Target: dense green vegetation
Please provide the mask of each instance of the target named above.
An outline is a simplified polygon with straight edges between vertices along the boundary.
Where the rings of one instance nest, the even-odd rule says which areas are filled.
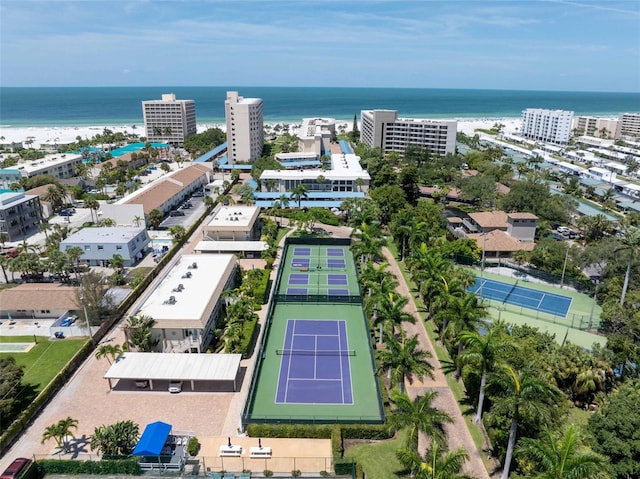
[[[220,128],[212,128],[200,133],[189,136],[185,141],[183,146],[194,158],[198,155],[203,154],[226,142],[226,135]]]
[[[607,404],[640,402],[639,388],[625,385],[639,375],[640,311],[634,306],[640,303],[640,274],[636,274],[640,239],[632,221],[623,224],[624,236],[611,236],[612,228],[597,221],[584,225],[584,241],[571,247],[551,239],[541,239],[532,253],[519,256],[519,261],[531,263],[551,273],[560,274],[567,259],[566,274],[594,290],[580,270],[589,264],[602,266],[602,281],[595,292],[603,307],[603,333],[608,336],[607,346],[586,350],[569,343],[558,344],[552,336],[527,326],[514,326],[499,322],[487,323],[487,314],[478,300],[466,290],[473,278],[452,261],[460,253],[478,261],[478,249],[472,242],[448,237],[444,225],[444,196],[434,195],[433,200],[418,199],[415,192],[422,185],[442,184],[444,190],[451,184],[473,191],[466,198],[472,209],[495,205],[511,211],[531,211],[540,217],[542,235],[554,223],[567,223],[574,204],[565,197],[551,194],[534,162],[523,178],[514,180],[512,167],[496,169],[491,166],[499,153],[490,149],[436,160],[427,152],[410,148],[404,158],[359,146],[355,149],[372,176],[370,199],[348,200],[343,205],[348,223],[355,227],[353,252],[360,259],[365,307],[372,321],[372,334],[388,344],[378,348],[382,365],[403,357],[402,348],[411,344],[394,325],[393,313],[380,307],[386,296],[396,288],[386,271],[379,248],[391,238],[417,289],[416,293],[425,306],[425,319],[432,323],[450,358],[450,374],[460,376],[476,413],[475,421],[485,426],[495,454],[504,465],[504,476],[534,477],[552,472],[554,466],[541,453],[564,447],[570,456],[566,466],[589,462],[577,477],[591,478],[609,469],[615,477],[627,477],[616,468],[616,453],[632,459],[639,449],[604,439],[594,440],[591,422],[588,430],[579,424],[569,429],[570,409],[592,408]],[[419,476],[413,465],[446,457],[431,448],[426,455],[410,444],[397,453],[409,473]],[[605,406],[591,421],[608,421],[609,429],[597,423],[602,434],[613,438],[618,426]],[[463,176],[465,164],[478,170],[480,179],[470,188]],[[392,375],[390,367],[386,387],[401,389],[401,375]],[[490,186],[498,180],[512,187],[505,196]],[[405,368],[406,374],[423,374],[417,364]],[[399,402],[392,402],[391,424],[397,418]],[[388,332],[381,336],[377,331],[379,324],[387,324]],[[622,384],[624,396],[616,391]],[[397,392],[390,395],[398,401]]]

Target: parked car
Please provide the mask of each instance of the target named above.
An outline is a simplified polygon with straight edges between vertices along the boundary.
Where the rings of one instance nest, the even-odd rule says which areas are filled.
[[[15,459],[0,476],[0,479],[14,479],[19,476],[22,471],[32,463],[30,459],[20,457]]]
[[[180,393],[182,389],[182,381],[174,380],[176,381],[170,381],[169,384],[168,391],[171,393]]]
[[[178,210],[174,210],[169,213],[169,215],[172,217],[181,216],[185,216],[185,213],[182,211]]]
[[[59,214],[61,216],[66,216],[68,217],[73,215],[74,213],[73,211],[68,209],[63,209],[65,210],[61,210]]]
[[[204,192],[201,190],[197,190],[191,195],[194,197],[202,197],[204,196]]]

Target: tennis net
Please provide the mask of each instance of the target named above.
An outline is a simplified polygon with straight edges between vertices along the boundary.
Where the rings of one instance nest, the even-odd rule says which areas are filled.
[[[509,298],[517,286],[518,284],[518,279],[516,282],[509,291],[502,302],[504,303],[502,304],[507,303],[507,302]]]
[[[353,350],[311,350],[289,349],[276,349],[276,355],[292,355],[315,356],[355,356],[357,351]]]

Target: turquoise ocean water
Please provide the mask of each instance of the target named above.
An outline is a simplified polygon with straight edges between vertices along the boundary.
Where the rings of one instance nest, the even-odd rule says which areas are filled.
[[[36,88],[0,87],[0,127],[118,125],[142,124],[141,100],[161,99],[162,93],[174,93],[178,99],[195,99],[198,123],[224,123],[224,102],[227,90],[238,90],[241,96],[264,98],[265,122],[298,122],[304,117],[329,117],[351,121],[354,115],[364,109],[396,109],[405,117],[446,118],[501,118],[520,117],[524,108],[543,108],[572,110],[581,115],[616,116],[623,112],[640,112],[640,93],[566,92],[501,90],[358,88],[273,87],[92,87]]]

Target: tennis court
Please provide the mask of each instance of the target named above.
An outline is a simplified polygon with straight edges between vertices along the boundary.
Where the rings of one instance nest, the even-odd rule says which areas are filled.
[[[260,347],[260,355],[244,415],[244,422],[341,423],[380,423],[384,421],[384,410],[375,373],[375,362],[369,336],[368,324],[364,315],[354,260],[347,241],[342,244],[329,240],[329,245],[317,240],[312,244],[287,243],[276,282],[276,293],[267,320],[268,327]],[[340,261],[341,270],[325,268],[329,260]]]
[[[283,348],[276,351],[276,355],[282,355],[276,399],[276,403],[321,404],[353,404],[353,395],[351,389],[350,356],[355,356],[355,350],[348,350],[348,341],[345,321],[326,320],[322,321],[306,320],[288,320]]]
[[[561,317],[566,318],[572,302],[572,298],[567,296],[542,291],[519,285],[518,282],[512,284],[491,279],[480,278],[476,278],[476,283],[469,289],[482,298],[488,299],[554,315]]]

